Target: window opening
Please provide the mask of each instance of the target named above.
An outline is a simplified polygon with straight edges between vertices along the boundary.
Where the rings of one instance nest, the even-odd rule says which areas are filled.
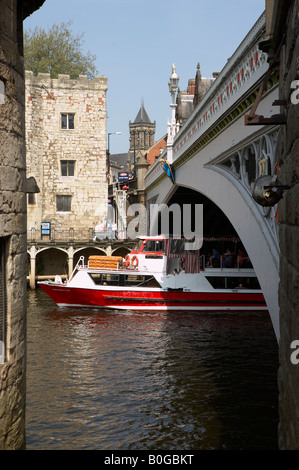
[[[58,212],[70,212],[71,210],[71,196],[57,196],[56,199],[56,207]]]
[[[74,114],[61,114],[61,129],[74,129]]]
[[[71,160],[62,160],[61,163],[61,175],[64,176],[74,176],[75,161]]]
[[[36,204],[35,193],[29,193],[28,196],[28,204],[34,205]]]

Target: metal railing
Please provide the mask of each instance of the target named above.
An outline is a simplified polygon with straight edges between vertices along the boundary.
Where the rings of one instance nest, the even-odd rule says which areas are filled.
[[[57,229],[52,227],[49,235],[43,234],[41,230],[33,228],[27,231],[27,238],[28,242],[41,241],[73,241],[77,240],[82,241],[86,240],[90,241],[94,239],[96,235],[94,229],[94,228],[83,229],[75,230],[74,228],[64,229],[66,230],[61,229]]]
[[[231,264],[227,266],[223,263],[225,258],[222,254],[220,257],[220,261],[211,266],[207,264],[207,260],[205,255],[201,255],[200,258],[200,270],[204,270],[207,268],[215,269],[216,268],[221,269],[221,270],[226,268],[243,269],[252,269],[252,265],[249,259],[247,257],[242,263],[241,259],[244,259],[239,256],[236,257]]]

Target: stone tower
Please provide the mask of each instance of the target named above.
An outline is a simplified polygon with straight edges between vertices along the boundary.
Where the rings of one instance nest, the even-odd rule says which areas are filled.
[[[137,163],[137,159],[145,156],[148,150],[154,145],[155,137],[155,131],[156,123],[155,121],[152,123],[147,113],[142,101],[141,106],[133,123],[129,120],[130,142],[130,161],[131,169],[134,169]]]
[[[26,74],[26,134],[27,168],[28,176],[34,176],[41,192],[28,200],[28,230],[40,230],[41,223],[49,222],[56,235],[72,228],[77,236],[84,236],[83,232],[96,226],[97,222],[106,217],[108,201],[106,171],[106,101],[107,77],[97,77],[89,81],[86,76],[81,76],[77,79],[72,79],[67,75],[58,75],[58,79],[51,79],[49,74],[39,74],[35,76],[29,70]]]

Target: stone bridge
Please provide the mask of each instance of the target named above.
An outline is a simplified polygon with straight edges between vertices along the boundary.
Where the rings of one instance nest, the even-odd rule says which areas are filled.
[[[260,175],[274,175],[278,172],[275,157],[276,144],[280,126],[276,121],[277,106],[273,104],[278,97],[278,79],[269,69],[266,54],[259,49],[259,44],[263,39],[265,32],[265,15],[262,15],[229,60],[203,99],[197,106],[187,121],[174,137],[170,152],[161,155],[161,159],[167,159],[170,164],[175,178],[174,183],[166,174],[159,159],[148,171],[145,180],[148,210],[151,204],[170,204],[179,199],[180,194],[202,195],[218,207],[230,222],[245,247],[255,270],[265,297],[276,336],[279,338],[279,309],[278,305],[279,259],[278,225],[276,220],[277,206],[264,208],[256,203],[251,194],[251,185]],[[267,80],[256,112],[266,118],[260,120],[264,124],[246,125],[246,118],[259,96],[259,89],[267,72]]]

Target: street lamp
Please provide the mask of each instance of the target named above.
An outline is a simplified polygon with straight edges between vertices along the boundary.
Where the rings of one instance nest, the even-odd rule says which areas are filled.
[[[110,176],[110,136],[113,135],[121,135],[121,132],[111,132],[113,133],[108,133],[108,141],[107,158],[106,166],[107,168],[107,178],[111,177]]]
[[[172,75],[171,75],[168,83],[170,95],[175,94],[176,90],[177,90],[179,81],[179,77],[176,73],[175,63],[172,66]]]
[[[176,104],[175,100],[179,82],[179,77],[176,72],[175,63],[172,66],[172,74],[170,77],[168,84],[169,90],[172,100],[170,107],[172,111],[171,114],[171,122],[168,121],[168,126],[167,149],[167,160],[172,164],[172,151],[173,141],[176,134],[178,132],[179,126],[176,122],[175,116],[176,112]]]
[[[110,136],[113,135],[121,135],[121,132],[114,132],[112,133],[108,133],[108,152],[110,155]]]

